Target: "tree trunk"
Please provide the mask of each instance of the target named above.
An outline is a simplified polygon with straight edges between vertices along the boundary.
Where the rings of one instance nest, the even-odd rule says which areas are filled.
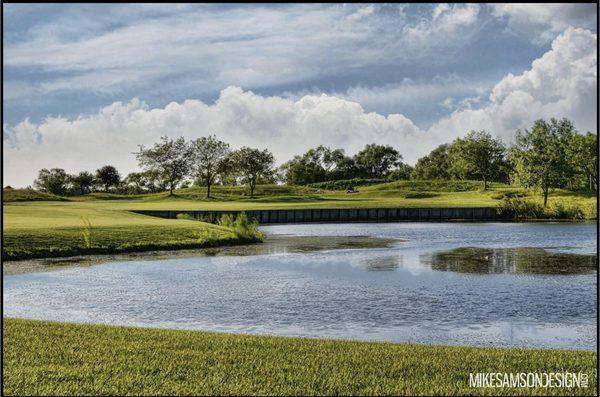
[[[210,198],[211,182],[210,174],[207,174],[206,182],[207,186],[207,198]]]
[[[172,196],[173,194],[174,187],[172,183],[169,186],[169,195]]]
[[[486,191],[488,186],[487,185],[487,181],[486,177],[483,178],[484,186],[484,191]]]
[[[548,187],[544,187],[543,189],[544,197],[544,201],[543,206],[546,207],[547,205],[548,193],[548,189],[549,191]]]
[[[250,197],[253,198],[253,196],[255,185],[253,182],[250,182]]]

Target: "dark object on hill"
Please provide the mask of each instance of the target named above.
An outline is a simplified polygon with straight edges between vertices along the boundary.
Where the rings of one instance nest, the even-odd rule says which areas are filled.
[[[355,190],[354,187],[350,186],[352,187],[348,187],[346,191],[346,193],[358,193],[358,190]]]

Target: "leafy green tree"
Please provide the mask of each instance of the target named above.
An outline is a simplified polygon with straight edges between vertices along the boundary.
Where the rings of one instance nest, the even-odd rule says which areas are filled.
[[[452,173],[464,179],[474,177],[482,179],[486,191],[488,187],[488,181],[499,175],[504,164],[504,158],[506,149],[501,141],[492,137],[490,133],[483,131],[471,131],[463,138],[457,138],[453,143],[450,150]]]
[[[228,160],[241,179],[243,183],[248,184],[250,191],[250,196],[253,197],[256,185],[259,181],[271,178],[274,172],[273,168],[274,162],[274,157],[267,149],[261,150],[247,147],[243,147],[235,151],[231,152]]]
[[[333,149],[321,145],[316,148],[308,150],[306,153],[300,156],[296,156],[291,160],[283,164],[280,168],[282,174],[282,178],[286,183],[294,185],[303,185],[332,179],[338,164],[345,158],[343,149]]]
[[[451,144],[441,144],[427,155],[418,159],[413,171],[411,174],[411,178],[421,180],[427,180],[448,179],[452,178],[449,172],[451,164],[450,153]]]
[[[598,150],[597,135],[590,132],[584,135],[578,134],[573,134],[567,153],[577,179],[581,181],[576,188],[580,188],[582,184],[590,191],[597,191],[598,165]]]
[[[104,190],[108,192],[110,187],[114,186],[118,186],[121,180],[120,174],[114,166],[110,165],[106,165],[97,170],[96,171],[96,178],[97,182],[104,186]]]
[[[395,166],[399,163],[402,158],[398,151],[388,145],[367,144],[363,150],[356,154],[355,159],[357,165],[362,171],[366,177],[373,178],[381,178]]]
[[[73,190],[76,194],[84,195],[90,193],[95,183],[95,179],[94,175],[86,171],[81,171],[78,175],[74,175],[70,177],[71,186]]]
[[[70,181],[70,176],[66,173],[64,169],[56,168],[49,169],[44,168],[38,172],[38,178],[34,182],[34,186],[38,189],[44,192],[47,192],[58,195],[66,195]]]
[[[173,195],[174,190],[187,176],[190,172],[192,157],[192,152],[183,137],[178,138],[174,140],[164,136],[153,147],[146,149],[140,144],[139,151],[135,153],[139,164],[144,170],[152,172],[159,176],[166,184],[169,190],[169,195]]]
[[[387,175],[387,178],[391,180],[409,180],[414,169],[413,167],[407,164],[401,162],[401,163]]]
[[[531,129],[516,132],[516,141],[510,150],[509,156],[514,166],[515,180],[528,187],[537,187],[542,190],[544,201],[544,208],[546,205],[550,188],[558,188],[562,186],[572,173],[572,168],[567,155],[568,147],[575,131],[571,122],[565,118],[559,121],[552,119],[548,122],[541,119],[535,121]]]
[[[207,188],[207,198],[210,198],[211,187],[220,171],[224,170],[225,166],[225,161],[230,151],[228,144],[219,140],[214,136],[203,137],[199,138],[191,143],[192,157],[192,167],[199,178],[202,178]]]

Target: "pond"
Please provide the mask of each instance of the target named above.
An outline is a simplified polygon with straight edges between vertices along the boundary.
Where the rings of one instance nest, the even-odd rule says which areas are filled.
[[[515,346],[596,350],[597,284],[596,225],[576,223],[357,223],[284,225],[261,227],[269,236],[264,245],[206,250],[181,256],[124,258],[85,266],[58,266],[49,271],[4,275],[4,316],[63,321],[176,328],[256,334],[482,346]]]

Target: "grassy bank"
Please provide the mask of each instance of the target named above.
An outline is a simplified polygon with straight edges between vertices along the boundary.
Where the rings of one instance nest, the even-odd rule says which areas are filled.
[[[82,204],[67,202],[30,202],[26,203],[4,205],[3,246],[3,258],[8,260],[34,258],[67,256],[85,254],[100,254],[154,250],[196,248],[245,243],[258,240],[252,235],[243,235],[228,225],[217,225],[185,219],[170,220],[135,214],[124,210],[112,209],[97,202]]]
[[[192,210],[196,209],[215,210],[244,210],[300,208],[371,208],[394,207],[477,207],[498,206],[508,197],[516,197],[539,205],[542,201],[539,194],[493,182],[488,191],[482,191],[480,181],[400,181],[358,187],[358,193],[349,194],[344,191],[292,186],[258,186],[256,198],[247,197],[246,188],[233,186],[218,186],[214,188],[214,197],[206,200],[204,188],[179,189],[173,197],[163,193],[132,196],[98,193],[56,201],[55,197],[26,190],[4,190],[3,259],[17,259],[101,253],[108,253],[162,249],[194,248],[243,242],[244,238],[229,228],[183,219],[167,220],[132,213],[128,210]],[[549,205],[553,208],[581,208],[582,219],[596,219],[596,196],[556,190],[551,196]],[[91,244],[84,238],[85,228],[84,223],[88,219],[91,226],[90,231]]]
[[[596,353],[571,351],[459,347],[357,342],[235,335],[200,332],[68,324],[11,319],[4,319],[4,393],[9,395],[130,394],[158,395],[163,394],[179,395],[318,394],[324,395],[443,394],[551,394],[596,395]],[[590,387],[575,389],[475,389],[468,386],[469,373],[484,372],[570,372],[587,372]]]

